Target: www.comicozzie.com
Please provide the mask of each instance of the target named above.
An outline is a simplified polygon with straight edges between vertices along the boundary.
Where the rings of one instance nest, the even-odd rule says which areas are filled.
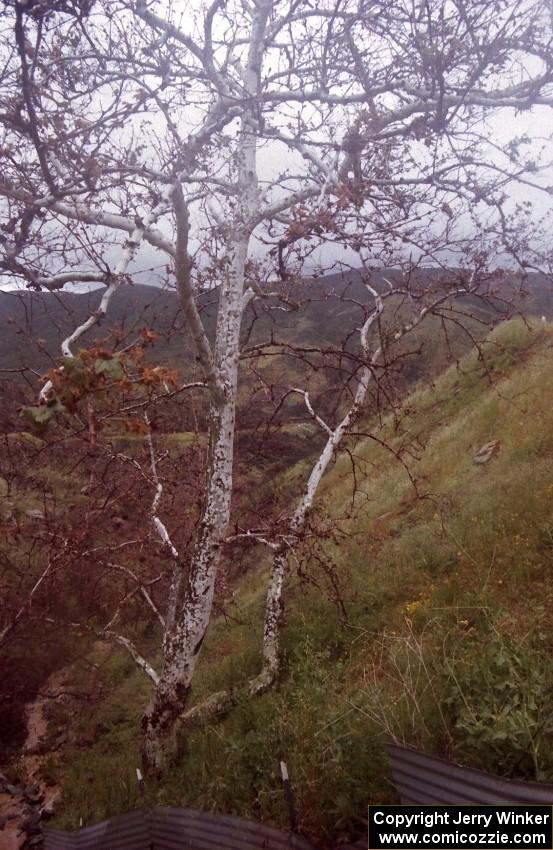
[[[415,850],[442,849],[452,850],[506,848],[513,850],[553,850],[553,810],[551,806],[506,805],[502,806],[426,806],[369,806],[369,850],[407,846]]]

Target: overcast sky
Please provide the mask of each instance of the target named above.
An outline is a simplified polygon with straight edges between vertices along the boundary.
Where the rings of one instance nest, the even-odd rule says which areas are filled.
[[[489,150],[490,162],[498,162],[502,155],[493,149],[493,144],[503,149],[513,137],[524,134],[532,138],[532,147],[536,154],[536,159],[546,162],[552,148],[551,143],[553,132],[553,110],[543,106],[516,114],[512,108],[499,110],[487,119],[488,136],[491,143]],[[164,279],[167,257],[144,241],[129,269],[136,283],[155,284]],[[507,189],[513,206],[518,201],[532,200],[534,206],[534,213],[537,221],[551,209],[553,193],[547,194],[513,182]],[[260,148],[258,156],[260,180],[269,180],[277,176],[282,169],[282,146],[277,150],[269,145],[265,145]],[[312,258],[306,266],[307,273],[319,262],[327,264],[333,260],[341,260],[355,264],[357,258],[353,252],[342,251],[331,245]],[[532,175],[532,180],[546,187],[553,185],[553,169],[550,165],[546,171],[538,175]],[[115,266],[121,249],[115,245],[109,252],[106,258]],[[260,257],[266,249],[254,239],[251,248],[252,255]],[[121,245],[125,242],[126,234],[121,234],[118,238]],[[11,283],[0,284],[3,289],[14,288]],[[293,154],[287,154],[287,158],[293,166]],[[86,284],[70,288],[87,289]]]

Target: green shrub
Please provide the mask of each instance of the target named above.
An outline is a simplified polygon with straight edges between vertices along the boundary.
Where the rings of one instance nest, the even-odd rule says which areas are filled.
[[[451,718],[454,754],[461,760],[504,776],[516,776],[540,780],[553,779],[553,662],[548,653],[531,648],[511,637],[492,632],[486,641],[475,640],[452,662],[446,662],[451,675],[449,694],[445,699]]]

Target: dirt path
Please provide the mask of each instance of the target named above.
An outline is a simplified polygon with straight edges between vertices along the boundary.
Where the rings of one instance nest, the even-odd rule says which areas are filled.
[[[51,700],[64,691],[72,672],[72,665],[51,674],[41,688],[35,699],[26,705],[27,734],[18,763],[20,779],[18,785],[6,785],[5,777],[0,774],[0,826],[4,823],[4,828],[0,832],[0,850],[21,850],[27,837],[21,828],[30,817],[35,819],[43,811],[53,811],[61,789],[57,786],[47,785],[41,778],[41,768],[48,753],[40,752],[40,746],[48,730],[47,707]],[[95,658],[103,659],[111,649],[110,645],[102,641],[96,641],[92,648]]]

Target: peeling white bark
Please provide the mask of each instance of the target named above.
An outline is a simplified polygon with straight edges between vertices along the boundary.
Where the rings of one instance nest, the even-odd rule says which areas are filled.
[[[333,433],[331,428],[327,424],[314,410],[312,406],[308,391],[297,388],[293,388],[291,392],[297,393],[303,396],[307,410],[316,423],[331,437]]]
[[[378,319],[384,308],[383,300],[373,287],[366,285],[375,302],[375,307],[362,326],[360,333],[361,350],[365,363],[362,369],[352,405],[335,429],[332,429],[316,415],[305,392],[305,401],[310,413],[329,435],[323,449],[311,471],[303,494],[291,518],[289,525],[289,534],[292,539],[298,538],[304,527],[306,518],[313,504],[321,480],[341,443],[357,419],[362,409],[373,374],[373,369],[381,353],[380,346],[370,355],[368,336],[371,328]],[[283,612],[282,595],[288,558],[287,544],[282,544],[273,561],[271,579],[268,587],[266,601],[263,640],[263,660],[262,671],[258,680],[254,683],[252,693],[256,693],[268,687],[274,682],[279,670],[279,630]]]
[[[149,450],[151,471],[155,486],[155,490],[150,511],[152,523],[162,543],[171,554],[173,561],[169,591],[166,618],[162,620],[163,634],[163,649],[167,650],[168,635],[172,633],[175,623],[182,580],[183,570],[179,553],[172,541],[166,526],[157,514],[163,491],[163,487],[158,475],[156,458],[148,416],[145,413],[144,418],[148,427],[147,440]]]

